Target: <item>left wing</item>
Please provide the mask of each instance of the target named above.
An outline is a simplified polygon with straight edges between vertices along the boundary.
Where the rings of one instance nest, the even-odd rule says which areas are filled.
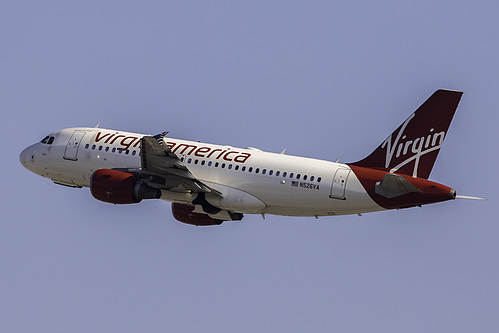
[[[192,174],[185,165],[171,150],[164,142],[163,138],[169,132],[164,132],[155,136],[145,136],[141,138],[141,161],[142,169],[134,171],[144,176],[151,175],[153,180],[157,177],[163,179],[158,186],[158,182],[154,181],[156,186],[162,189],[180,192],[186,191],[212,193],[219,196],[218,192],[205,185]]]
[[[149,186],[157,189],[175,192],[186,192],[197,193],[194,200],[187,204],[174,202],[172,208],[173,214],[176,219],[182,222],[195,225],[218,225],[227,220],[242,220],[243,214],[222,209],[211,204],[206,198],[207,195],[213,196],[221,198],[222,194],[216,190],[206,185],[192,174],[186,166],[171,150],[165,143],[163,139],[168,132],[164,132],[155,136],[145,136],[141,138],[141,169],[128,169],[122,170],[130,173],[135,174],[142,178]]]

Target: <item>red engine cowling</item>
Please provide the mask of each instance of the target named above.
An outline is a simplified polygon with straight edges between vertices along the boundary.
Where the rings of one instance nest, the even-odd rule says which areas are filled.
[[[179,221],[188,224],[199,226],[206,226],[219,225],[223,223],[223,220],[220,220],[212,218],[208,215],[200,213],[193,212],[196,206],[186,204],[176,203],[172,203],[172,212],[174,217]]]
[[[101,201],[116,204],[125,204],[138,203],[143,199],[158,199],[161,195],[161,190],[153,188],[148,185],[137,175],[125,172],[109,169],[99,169],[92,174],[90,188],[93,197]]]

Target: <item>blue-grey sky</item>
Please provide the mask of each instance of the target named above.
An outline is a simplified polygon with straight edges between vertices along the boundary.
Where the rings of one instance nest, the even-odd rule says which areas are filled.
[[[0,332],[497,332],[499,328],[499,254],[497,207],[499,48],[499,4],[490,1],[20,1],[3,0],[0,6],[0,94],[3,189],[1,196],[0,249]],[[461,90],[465,92],[430,179],[453,187],[461,194],[484,196],[490,200],[482,202],[460,200],[414,209],[321,219],[247,215],[241,223],[226,223],[219,227],[198,228],[176,222],[166,201],[146,201],[138,205],[115,206],[94,200],[87,189],[71,189],[56,185],[24,169],[18,161],[19,151],[53,131],[72,126],[95,126],[154,134],[167,130],[172,137],[260,149],[331,160],[351,162],[365,157],[437,88]]]

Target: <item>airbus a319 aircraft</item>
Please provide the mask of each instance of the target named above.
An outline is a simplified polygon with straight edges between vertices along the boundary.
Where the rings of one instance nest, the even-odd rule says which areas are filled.
[[[341,163],[268,152],[253,148],[241,148],[168,138],[165,132],[154,136],[106,129],[81,127],[63,129],[47,135],[44,139],[22,151],[20,161],[25,168],[58,184],[77,188],[89,187],[94,198],[111,204],[133,204],[145,199],[160,199],[172,202],[173,216],[179,221],[194,225],[218,225],[225,221],[240,221],[244,214],[271,214],[289,216],[309,216],[313,217],[363,213],[412,207],[455,199],[457,195],[454,189],[428,180],[429,176],[463,92],[444,90],[438,90],[413,113],[367,157],[355,163]]]

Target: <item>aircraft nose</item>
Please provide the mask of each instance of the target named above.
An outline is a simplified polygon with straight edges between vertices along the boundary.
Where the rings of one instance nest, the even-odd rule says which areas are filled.
[[[26,158],[27,154],[26,150],[28,149],[24,149],[20,154],[19,157],[20,162],[25,168],[26,164]]]
[[[34,160],[34,156],[32,151],[32,147],[31,146],[26,148],[20,153],[19,158],[20,162],[25,168],[29,170],[29,162]]]

